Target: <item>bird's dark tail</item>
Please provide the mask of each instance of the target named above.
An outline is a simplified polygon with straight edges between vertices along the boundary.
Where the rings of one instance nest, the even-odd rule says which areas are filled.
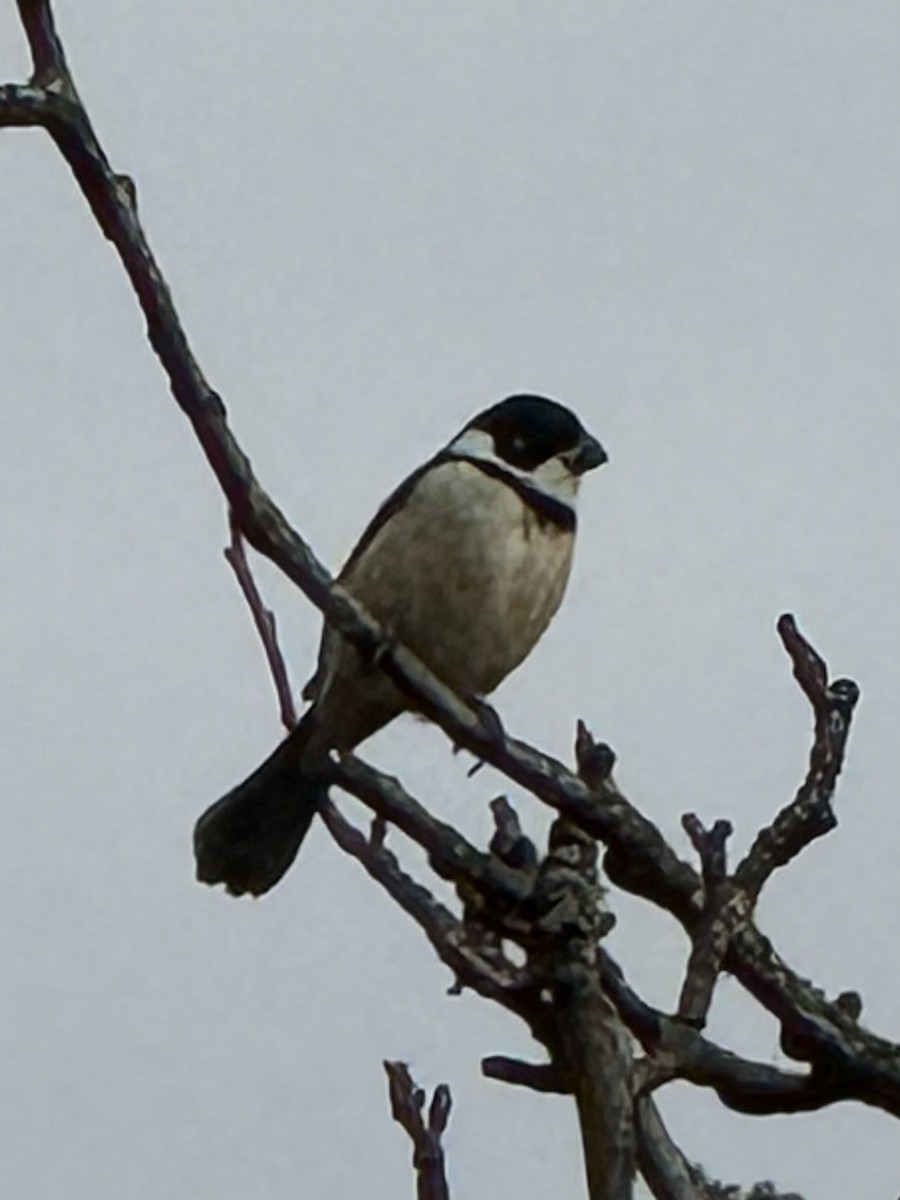
[[[287,871],[296,856],[327,789],[304,764],[306,747],[312,732],[311,716],[310,712],[298,726],[248,778],[205,811],[196,823],[194,835],[197,880],[211,884],[224,883],[228,892],[236,896],[247,893],[261,895],[273,887]]]

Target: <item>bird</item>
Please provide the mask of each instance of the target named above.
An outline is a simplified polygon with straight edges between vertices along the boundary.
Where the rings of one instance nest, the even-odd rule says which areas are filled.
[[[514,394],[488,407],[472,418],[442,449],[407,477],[374,514],[336,580],[393,638],[406,646],[445,684],[467,698],[481,700],[528,656],[560,606],[570,573],[576,529],[576,500],[582,475],[608,461],[603,446],[564,404],[538,394]],[[193,832],[197,877],[202,883],[223,884],[231,895],[268,893],[290,867],[327,792],[320,766],[331,752],[349,752],[412,706],[387,675],[327,623],[322,632],[317,669],[301,694],[310,705],[296,726],[255,771],[201,814]]]

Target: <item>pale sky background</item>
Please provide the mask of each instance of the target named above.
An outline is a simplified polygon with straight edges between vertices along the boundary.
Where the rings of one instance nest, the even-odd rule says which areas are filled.
[[[568,401],[609,448],[610,464],[585,483],[577,566],[563,610],[536,653],[497,697],[509,729],[566,758],[578,715],[618,750],[623,789],[687,854],[680,813],[733,819],[735,854],[791,795],[805,768],[811,718],[773,633],[777,614],[791,609],[838,674],[853,675],[864,690],[838,803],[841,826],[766,889],[760,923],[794,967],[830,992],[860,989],[869,1027],[900,1038],[900,952],[897,947],[900,746],[898,229],[899,9],[893,0],[696,1],[332,0],[58,2],[58,17],[80,88],[115,167],[135,177],[142,216],[198,355],[264,483],[334,568],[389,489],[481,407],[515,390],[539,390]],[[449,976],[416,930],[318,828],[286,882],[262,902],[237,902],[193,882],[190,831],[198,811],[251,769],[280,735],[271,685],[246,610],[223,560],[223,501],[150,351],[126,279],[47,137],[17,130],[0,136],[0,388],[5,401],[0,476],[5,564],[0,589],[0,962],[0,1195],[48,1200],[229,1200],[412,1195],[409,1144],[389,1116],[381,1059],[406,1058],[421,1084],[450,1083],[456,1104],[446,1145],[455,1198],[583,1195],[574,1106],[481,1080],[480,1056],[537,1052],[516,1022],[474,997],[447,998]],[[897,1122],[858,1106],[762,1121],[722,1112],[714,1096],[682,1087],[661,1094],[665,1115],[686,1152],[729,1182],[769,1177],[816,1200],[894,1200],[900,1174]],[[487,801],[505,786],[484,771],[471,782],[438,733],[407,721],[373,742],[366,752],[474,838],[488,834]],[[671,1007],[680,983],[686,944],[672,921],[619,896],[612,947],[648,1000]],[[726,979],[718,992],[712,1031],[732,1048],[776,1061],[776,1027]],[[319,616],[270,569],[260,569],[299,687],[312,667]],[[0,0],[0,77],[21,80],[27,69],[11,0]],[[520,804],[532,832],[549,823],[537,800]]]

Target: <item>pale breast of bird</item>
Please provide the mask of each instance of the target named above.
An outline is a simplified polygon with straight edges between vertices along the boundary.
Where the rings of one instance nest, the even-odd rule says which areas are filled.
[[[463,693],[487,694],[528,655],[560,605],[571,567],[574,534],[531,508],[517,491],[470,463],[450,460],[424,473],[401,507],[394,512],[340,579],[341,585],[448,685]],[[336,661],[323,686],[345,673]]]

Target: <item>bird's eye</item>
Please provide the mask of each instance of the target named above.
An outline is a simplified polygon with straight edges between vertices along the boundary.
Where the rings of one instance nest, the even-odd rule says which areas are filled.
[[[512,449],[517,453],[522,453],[526,447],[525,438],[518,436],[513,438]]]

